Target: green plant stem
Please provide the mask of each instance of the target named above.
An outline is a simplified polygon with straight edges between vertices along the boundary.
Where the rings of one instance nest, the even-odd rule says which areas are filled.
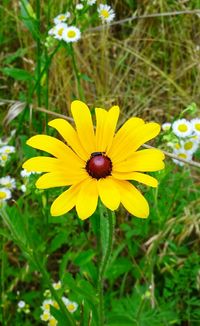
[[[80,100],[84,100],[85,98],[83,89],[81,85],[81,82],[80,73],[77,66],[76,58],[73,46],[74,45],[70,44],[70,50],[72,59],[73,69],[75,74],[76,82],[77,80],[77,85],[78,89],[79,97]]]
[[[98,285],[98,290],[99,303],[98,312],[98,322],[99,326],[103,326],[105,321],[104,312],[104,290],[103,292],[105,274],[107,266],[108,266],[109,260],[111,256],[113,243],[114,227],[114,212],[112,212],[104,207],[104,206],[100,204],[99,207],[99,213],[100,211],[99,218],[99,252],[100,250],[99,257],[99,262]]]
[[[36,0],[36,8],[37,26],[38,31],[37,44],[36,50],[37,66],[37,79],[41,78],[40,77],[41,67],[41,48],[40,31],[40,18],[41,14],[40,5],[40,0]],[[37,93],[38,105],[40,108],[41,104],[41,83],[39,82],[37,86]]]

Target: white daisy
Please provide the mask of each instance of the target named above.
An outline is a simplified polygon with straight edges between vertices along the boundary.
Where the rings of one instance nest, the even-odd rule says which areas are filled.
[[[24,169],[22,170],[21,170],[20,174],[22,178],[29,177],[32,173],[33,172],[29,172],[25,169]]]
[[[56,319],[52,316],[51,316],[48,323],[48,326],[56,326],[58,323]]]
[[[84,5],[80,3],[76,5],[76,9],[78,10],[82,10],[84,6],[82,6]]]
[[[182,138],[190,136],[192,133],[192,126],[190,122],[185,119],[179,119],[175,121],[172,125],[172,129],[175,135],[179,137],[183,137]]]
[[[59,290],[61,287],[61,281],[58,281],[56,284],[56,282],[51,285],[53,286],[55,290]]]
[[[6,188],[11,189],[15,189],[16,187],[16,182],[14,178],[11,178],[8,174],[8,176],[0,178],[0,185],[4,186]]]
[[[42,314],[43,315],[40,315],[41,320],[44,321],[48,321],[49,320],[51,316],[49,311],[45,310],[44,310]]]
[[[9,157],[10,156],[6,153],[0,153],[0,166],[4,167]]]
[[[162,129],[163,131],[167,131],[170,130],[171,126],[171,123],[167,122],[162,124]]]
[[[111,6],[105,4],[104,6],[104,4],[100,4],[97,10],[102,21],[104,24],[104,22],[109,23],[113,20],[115,16],[115,12],[114,11],[111,7]]]
[[[196,119],[192,119],[191,122],[192,127],[194,132],[195,132],[196,135],[200,135],[200,118],[194,118]]]
[[[91,6],[92,5],[96,3],[96,0],[87,0],[87,4]]]
[[[64,38],[62,39],[68,43],[73,42],[77,42],[81,37],[81,33],[79,29],[77,27],[73,26],[70,26],[68,27],[64,30],[62,38]]]
[[[42,310],[46,311],[50,311],[50,305],[53,305],[53,300],[51,299],[47,299],[43,301],[42,306],[41,305]]]
[[[63,296],[62,295],[62,300],[65,305],[66,305],[71,301],[69,299]]]
[[[191,138],[184,141],[181,141],[181,148],[185,150],[187,153],[191,153],[192,154],[196,152],[198,148],[199,145],[197,140]]]
[[[54,18],[54,23],[57,24],[64,22],[70,17],[70,13],[68,12],[64,13],[66,14],[62,13],[64,14],[60,14]]]
[[[17,306],[21,309],[25,307],[26,303],[22,300],[20,300],[17,305],[19,305]]]
[[[77,309],[78,308],[78,304],[75,302],[73,302],[69,301],[66,305],[67,308],[70,313],[74,313]]]
[[[26,187],[27,186],[23,184],[23,185],[20,186],[20,190],[25,193],[27,189]]]
[[[59,40],[62,40],[63,39],[63,35],[67,28],[67,24],[65,23],[60,23],[55,26],[54,37],[55,38]]]
[[[3,201],[5,201],[11,198],[11,191],[9,189],[5,188],[1,187],[3,188],[0,188],[0,203]]]
[[[0,148],[0,153],[9,154],[16,152],[15,151],[15,147],[13,146],[4,146]]]
[[[48,32],[48,35],[53,36],[55,34],[56,26],[55,24],[55,26],[51,28]]]
[[[189,161],[192,160],[192,155],[193,154],[189,153],[183,149],[178,149],[180,150],[174,151],[173,155],[174,154],[178,157]],[[174,159],[173,158],[174,163],[176,163],[178,165],[183,166],[184,164],[184,162]]]

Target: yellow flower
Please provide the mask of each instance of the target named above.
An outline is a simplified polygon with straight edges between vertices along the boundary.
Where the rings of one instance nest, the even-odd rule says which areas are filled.
[[[64,139],[65,143],[53,137],[45,135],[37,135],[30,138],[27,142],[28,145],[34,148],[45,151],[54,157],[46,157],[42,156],[31,158],[23,164],[23,168],[28,171],[47,172],[36,181],[36,187],[40,189],[45,189],[55,187],[70,186],[67,190],[62,193],[53,203],[51,207],[51,215],[58,216],[66,213],[75,206],[78,215],[80,219],[85,219],[91,216],[96,209],[99,196],[105,206],[112,210],[116,210],[121,202],[128,212],[138,217],[145,218],[149,215],[149,207],[147,201],[131,182],[126,180],[134,180],[153,187],[156,187],[158,183],[156,179],[148,175],[140,172],[146,172],[157,171],[164,168],[164,155],[159,149],[145,149],[137,151],[142,144],[155,137],[160,131],[160,126],[156,123],[151,122],[145,124],[143,120],[135,117],[131,118],[115,133],[116,126],[119,114],[119,106],[113,106],[109,111],[99,108],[95,108],[96,118],[96,131],[94,131],[92,119],[89,108],[82,102],[77,100],[72,102],[71,109],[76,127],[76,131],[65,119],[56,119],[48,123],[57,130]]]

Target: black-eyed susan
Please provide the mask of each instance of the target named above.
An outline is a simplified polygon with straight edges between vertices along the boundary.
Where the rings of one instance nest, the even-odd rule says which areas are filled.
[[[108,111],[101,108],[95,108],[96,120],[96,130],[94,130],[91,114],[87,105],[80,101],[76,101],[72,102],[71,109],[76,128],[75,130],[65,119],[56,119],[49,122],[49,125],[57,130],[63,138],[65,143],[53,137],[45,135],[37,135],[30,138],[27,142],[28,145],[34,148],[45,151],[54,157],[46,157],[42,156],[31,158],[23,164],[23,168],[29,171],[42,172],[47,172],[39,178],[36,183],[36,187],[42,189],[65,186],[70,186],[53,203],[51,207],[51,215],[58,216],[66,213],[75,206],[80,219],[85,219],[91,216],[96,209],[99,196],[105,206],[111,210],[116,210],[121,202],[128,212],[138,217],[145,218],[149,215],[149,207],[147,201],[137,189],[129,180],[134,180],[153,187],[156,187],[158,183],[156,179],[141,172],[146,172],[157,171],[164,168],[164,155],[159,149],[144,149],[137,151],[141,145],[153,138],[160,132],[160,126],[156,123],[151,122],[145,124],[143,120],[135,117],[131,118],[115,133],[117,123],[119,114],[119,106],[114,106]]]

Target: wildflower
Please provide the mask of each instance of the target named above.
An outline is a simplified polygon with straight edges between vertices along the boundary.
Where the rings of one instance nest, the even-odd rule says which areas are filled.
[[[76,42],[81,38],[81,33],[79,29],[77,27],[73,26],[70,26],[66,28],[63,32],[63,37],[62,35],[63,40],[67,42],[67,43]]]
[[[66,14],[62,13],[64,14],[60,14],[54,18],[54,23],[57,24],[64,22],[70,17],[70,13],[68,12],[64,13]]]
[[[56,326],[58,322],[57,321],[53,316],[51,316],[48,323],[48,326]]]
[[[194,118],[196,119],[192,119],[191,122],[192,127],[194,132],[195,132],[196,135],[200,135],[200,118]]]
[[[109,23],[114,20],[115,15],[114,11],[111,7],[111,6],[105,4],[104,6],[104,4],[100,4],[97,10],[102,21],[104,24],[104,22]]]
[[[23,169],[23,171],[22,169],[20,173],[21,177],[25,178],[29,177],[32,173],[31,171],[29,172],[25,169]]]
[[[165,122],[167,123],[163,123],[162,126],[163,131],[167,131],[170,130],[171,126],[171,123]]]
[[[63,38],[64,32],[65,32],[67,28],[67,24],[65,23],[60,23],[55,26],[54,37],[55,38],[59,40],[62,40]]]
[[[192,155],[193,154],[189,153],[183,149],[178,149],[180,150],[174,151],[173,155],[174,154],[179,158],[181,158],[189,161],[192,160]],[[174,163],[176,163],[178,165],[183,166],[184,164],[184,162],[174,159],[173,158]]]
[[[13,146],[4,146],[0,148],[0,153],[5,154],[10,154],[15,152],[15,147]]]
[[[55,35],[56,27],[56,25],[48,31],[48,35],[52,36]]]
[[[78,10],[82,10],[84,6],[82,6],[84,5],[80,3],[76,5],[76,9]]]
[[[46,289],[43,295],[46,297],[50,297],[51,295],[51,293],[49,289]]]
[[[18,303],[18,307],[21,309],[25,307],[26,303],[22,300],[21,299]]]
[[[0,178],[0,185],[4,186],[6,188],[11,189],[15,189],[16,187],[16,182],[14,178],[11,178],[8,174],[8,176]]]
[[[49,320],[51,316],[49,311],[48,310],[44,310],[42,314],[43,315],[40,315],[41,320],[44,321],[49,321]]]
[[[63,302],[68,310],[68,311],[72,313],[76,311],[78,307],[78,304],[75,302],[70,301],[69,299],[63,296],[62,299]]]
[[[115,135],[115,130],[119,114],[119,106],[114,106],[108,111],[99,108],[95,108],[97,125],[95,134],[89,108],[82,101],[73,101],[71,108],[72,113],[76,126],[76,131],[65,119],[56,119],[48,123],[57,130],[63,137],[67,144],[53,137],[45,135],[37,135],[30,138],[27,142],[30,147],[46,151],[55,157],[45,157],[41,156],[32,158],[24,163],[22,167],[29,171],[42,172],[47,172],[38,179],[35,186],[40,189],[45,189],[55,187],[72,186],[60,195],[53,203],[51,207],[51,215],[56,216],[65,214],[75,206],[80,219],[85,219],[91,216],[96,209],[99,196],[105,206],[112,210],[116,210],[121,202],[126,209],[132,214],[138,217],[146,218],[149,213],[149,207],[147,201],[137,189],[128,180],[134,180],[156,188],[158,184],[156,179],[140,172],[157,171],[164,168],[164,155],[159,149],[147,149],[136,151],[142,144],[155,137],[160,132],[160,126],[156,123],[151,122],[145,124],[143,120],[135,117],[128,120]]]
[[[11,191],[8,189],[3,187],[1,188],[0,189],[0,203],[7,200],[11,198]]]
[[[92,5],[96,3],[96,0],[87,0],[87,4],[91,6]]]
[[[176,120],[172,125],[172,129],[174,133],[177,137],[182,137],[182,138],[190,136],[192,133],[192,126],[189,121],[188,121],[185,119],[178,119],[180,120]]]
[[[23,184],[23,185],[20,186],[20,190],[25,193],[27,189],[26,187],[27,186]]]
[[[195,153],[198,148],[198,142],[194,139],[191,138],[185,141],[181,141],[181,147],[187,152],[192,154]]]
[[[45,300],[44,300],[41,309],[42,307],[42,310],[46,311],[50,311],[50,305],[54,304],[53,303],[52,299],[47,299]]]
[[[61,281],[56,282],[58,283],[54,283],[52,284],[55,290],[59,290],[61,287]]]
[[[0,153],[0,164],[3,168],[4,167],[9,157],[8,154],[4,153]]]

